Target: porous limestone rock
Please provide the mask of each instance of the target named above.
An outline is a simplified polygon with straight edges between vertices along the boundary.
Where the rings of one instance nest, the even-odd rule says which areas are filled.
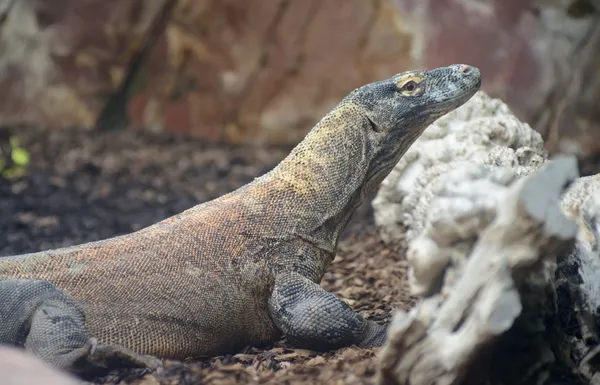
[[[422,298],[410,313],[398,312],[393,319],[387,344],[382,352],[380,382],[388,384],[443,384],[476,383],[492,379],[495,384],[543,384],[547,379],[580,384],[600,384],[600,199],[600,174],[579,179],[575,160],[569,156],[550,163],[540,136],[514,116],[505,104],[480,92],[472,100],[429,127],[384,182],[373,204],[376,220],[385,241],[408,241],[409,283],[411,294]]]
[[[416,237],[423,227],[429,202],[435,194],[432,190],[437,179],[457,166],[464,159],[477,164],[512,167],[517,176],[527,175],[536,169],[546,161],[547,157],[541,136],[527,124],[518,120],[506,104],[499,100],[491,98],[483,91],[479,91],[475,96],[461,107],[441,118],[425,130],[421,137],[414,143],[387,178],[383,182],[373,202],[375,220],[385,241],[394,241],[402,239],[405,235],[408,241]]]
[[[557,255],[572,247],[577,230],[576,223],[567,219],[560,209],[560,198],[569,183],[579,175],[574,157],[564,157],[547,164],[540,170],[522,178],[509,166],[494,167],[467,161],[457,162],[455,167],[440,177],[435,196],[429,206],[427,223],[409,245],[408,258],[412,272],[410,285],[413,293],[424,297],[409,313],[397,311],[390,326],[388,340],[382,351],[380,366],[380,383],[417,385],[479,383],[513,384],[518,383],[541,384],[548,376],[549,365],[554,362],[549,344],[535,338],[543,334],[545,319],[554,314],[552,302],[545,294],[551,277],[548,263]]]
[[[560,349],[568,359],[570,369],[579,372],[585,378],[595,384],[600,382],[600,336],[598,327],[600,323],[600,180],[600,174],[578,179],[565,195],[562,202],[563,210],[578,223],[579,227],[576,244],[572,252],[558,258],[556,272],[556,289],[558,302],[559,324],[565,335],[559,342]]]

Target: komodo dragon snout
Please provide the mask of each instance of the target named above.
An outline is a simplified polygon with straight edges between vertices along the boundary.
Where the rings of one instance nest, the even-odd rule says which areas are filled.
[[[480,88],[481,76],[478,69],[465,65],[453,65],[426,71],[408,71],[354,90],[327,114],[276,168],[235,191],[130,234],[71,247],[0,259],[0,342],[22,346],[53,365],[76,372],[91,368],[110,369],[116,366],[157,366],[155,357],[179,359],[233,352],[245,346],[273,342],[283,334],[295,345],[317,349],[331,349],[347,345],[378,346],[385,341],[387,327],[365,319],[337,297],[321,288],[319,283],[333,258],[341,234],[356,208],[373,192],[423,130],[436,119],[466,102]]]
[[[404,135],[418,136],[420,132],[438,118],[460,106],[470,99],[479,88],[481,84],[481,75],[479,69],[471,66],[461,64],[424,71],[409,71],[395,75],[389,79],[368,84],[356,89],[345,98],[344,102],[352,102],[362,107],[373,131],[389,136],[386,140],[397,140],[402,139]]]

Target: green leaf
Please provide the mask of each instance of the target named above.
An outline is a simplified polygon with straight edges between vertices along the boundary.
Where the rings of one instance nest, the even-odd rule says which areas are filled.
[[[23,176],[25,173],[25,169],[21,167],[15,167],[7,169],[6,169],[2,171],[2,174],[5,178],[13,180]]]
[[[11,157],[14,163],[20,166],[26,167],[29,163],[30,162],[30,158],[29,154],[25,149],[19,148],[14,148],[12,151]]]

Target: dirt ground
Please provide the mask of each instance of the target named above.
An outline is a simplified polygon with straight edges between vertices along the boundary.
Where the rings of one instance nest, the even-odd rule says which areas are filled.
[[[116,132],[90,135],[85,133],[64,131],[51,134],[29,129],[19,136],[30,153],[32,162],[26,177],[12,183],[0,178],[0,256],[29,252],[87,242],[137,230],[192,206],[231,191],[269,170],[288,153],[289,148],[242,147],[206,145],[198,141],[167,136],[126,132]],[[151,374],[140,371],[113,373],[105,377],[93,379],[95,384],[282,384],[362,384],[375,382],[377,349],[346,348],[336,352],[321,353],[290,348],[283,340],[266,349],[247,348],[238,354],[222,356],[200,361],[181,362],[165,361],[163,369]],[[323,287],[335,293],[368,318],[381,322],[389,321],[391,308],[409,309],[412,300],[407,296],[405,275],[406,265],[402,257],[402,246],[385,246],[374,229],[370,207],[367,203],[359,209],[343,238],[338,254],[322,283]]]

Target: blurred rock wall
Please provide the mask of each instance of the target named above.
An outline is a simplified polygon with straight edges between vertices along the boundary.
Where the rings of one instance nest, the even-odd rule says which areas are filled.
[[[485,91],[506,101],[518,115],[543,134],[551,150],[590,153],[600,150],[600,47],[600,0],[51,0],[0,0],[0,87],[4,91],[0,101],[0,125],[33,124],[53,128],[72,126],[91,129],[126,126],[155,131],[168,131],[233,142],[294,143],[343,96],[357,86],[412,68],[427,68],[459,62],[475,65],[483,70]]]

